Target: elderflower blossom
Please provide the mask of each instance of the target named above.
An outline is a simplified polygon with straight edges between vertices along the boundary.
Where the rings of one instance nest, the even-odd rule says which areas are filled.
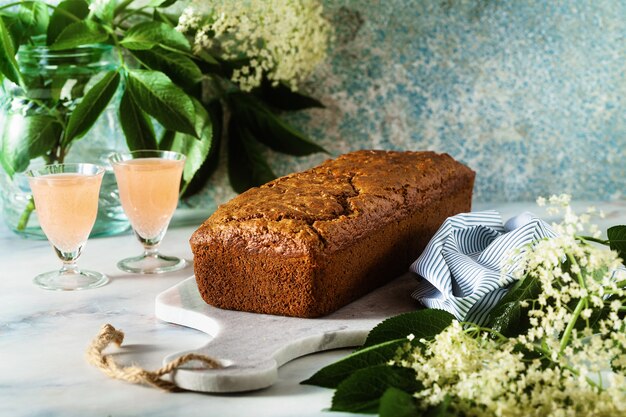
[[[193,30],[199,26],[201,22],[200,16],[196,15],[192,7],[188,7],[184,9],[182,14],[180,15],[178,23],[176,27],[176,30],[183,33]]]
[[[516,337],[507,338],[492,331],[456,321],[430,341],[422,340],[420,346],[415,347],[410,344],[399,350],[392,364],[413,369],[425,389],[413,394],[423,409],[440,404],[447,397],[451,399],[449,410],[451,415],[516,417],[573,416],[611,416],[626,415],[626,323],[623,318],[622,300],[626,292],[616,281],[614,272],[620,267],[620,261],[614,252],[588,244],[574,235],[587,229],[591,212],[578,216],[571,210],[569,196],[554,196],[538,200],[539,205],[548,203],[550,212],[563,215],[563,221],[553,226],[560,236],[535,242],[519,257],[518,278],[535,279],[542,288],[537,298],[525,301],[530,325],[529,329]]]
[[[317,64],[326,59],[326,51],[332,32],[330,24],[322,17],[323,8],[321,2],[309,0],[285,0],[245,1],[211,0],[196,3],[208,6],[210,10],[206,16],[199,15],[193,8],[187,8],[179,19],[177,30],[194,37],[194,50],[198,52],[206,50],[216,57],[229,61],[246,60],[242,66],[233,71],[231,80],[246,92],[260,85],[264,75],[276,86],[281,82],[286,83],[292,90],[296,90],[299,84],[309,76]]]

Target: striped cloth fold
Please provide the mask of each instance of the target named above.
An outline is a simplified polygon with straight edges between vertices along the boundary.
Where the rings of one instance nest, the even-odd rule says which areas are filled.
[[[456,215],[447,219],[433,237],[420,257],[411,265],[410,270],[422,278],[412,296],[427,307],[441,309],[449,312],[461,321],[469,321],[480,325],[485,323],[491,310],[507,292],[509,286],[514,280],[512,274],[516,266],[515,260],[521,256],[530,243],[541,239],[557,236],[548,224],[529,213],[524,213],[511,219],[504,225],[501,216],[497,211],[484,211]]]

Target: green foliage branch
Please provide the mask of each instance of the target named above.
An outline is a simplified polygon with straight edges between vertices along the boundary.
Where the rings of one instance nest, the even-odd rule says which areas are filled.
[[[229,177],[233,190],[240,192],[276,177],[264,156],[266,149],[297,156],[326,151],[280,118],[280,113],[324,106],[319,101],[294,91],[282,84],[272,86],[267,80],[253,91],[245,92],[230,81],[232,72],[246,63],[245,55],[231,61],[216,58],[206,51],[194,54],[189,39],[175,29],[179,17],[167,10],[178,0],[154,0],[138,2],[131,0],[64,0],[54,6],[43,1],[21,1],[0,6],[0,81],[4,78],[2,94],[20,92],[20,99],[28,103],[29,110],[21,137],[0,136],[0,165],[10,177],[27,169],[31,160],[42,157],[46,163],[62,163],[75,142],[84,139],[116,94],[120,94],[118,119],[129,149],[157,149],[181,151],[188,156],[180,195],[187,197],[199,191],[216,169],[220,156],[220,143],[226,141]],[[21,48],[42,47],[52,51],[73,53],[93,44],[110,44],[119,59],[119,65],[95,82],[88,77],[81,78],[71,89],[71,99],[78,103],[74,106],[67,106],[61,93],[68,80],[60,73],[52,77],[27,75],[22,71],[17,57]],[[17,228],[25,228],[33,207],[32,200]]]
[[[520,278],[509,290],[506,296],[491,310],[488,322],[482,326],[467,322],[459,323],[468,340],[476,340],[466,349],[497,349],[513,346],[511,354],[522,356],[522,362],[539,364],[537,369],[546,370],[546,374],[559,367],[571,378],[584,379],[601,402],[610,397],[612,404],[599,404],[597,408],[623,407],[623,386],[614,388],[622,393],[620,399],[604,393],[607,388],[597,375],[583,374],[569,356],[586,343],[583,335],[595,335],[597,341],[602,334],[605,346],[609,346],[618,354],[605,365],[620,377],[624,372],[623,360],[626,350],[622,336],[625,332],[626,300],[626,280],[615,278],[607,282],[605,277],[611,277],[610,270],[601,265],[593,266],[586,262],[604,252],[589,242],[605,244],[614,251],[613,259],[626,259],[626,225],[608,228],[607,239],[587,236],[575,236],[579,250],[564,248],[555,270],[559,275],[541,275],[542,266],[526,267],[522,272]],[[386,319],[372,330],[363,345],[347,357],[323,368],[301,383],[335,390],[330,410],[355,413],[376,414],[382,417],[493,415],[473,404],[464,404],[463,411],[458,406],[458,401],[467,401],[446,394],[435,404],[424,404],[417,393],[433,388],[425,384],[410,365],[415,355],[433,355],[428,352],[433,341],[458,323],[452,315],[442,310],[423,309]],[[550,311],[555,299],[545,295],[555,289],[556,300],[568,302],[560,307],[568,312],[568,320],[561,330],[552,329],[549,333],[531,340],[526,336],[543,325],[535,322],[537,309],[544,308]],[[572,415],[610,415],[585,411],[584,407],[595,408],[593,401],[582,405],[573,400],[563,403],[571,408]],[[573,286],[565,277],[573,277],[576,285],[590,290],[571,297],[564,296]],[[520,414],[533,407],[522,402],[517,405]],[[589,347],[591,355],[598,353]],[[485,387],[475,386],[478,391]],[[581,258],[580,248],[585,254]]]

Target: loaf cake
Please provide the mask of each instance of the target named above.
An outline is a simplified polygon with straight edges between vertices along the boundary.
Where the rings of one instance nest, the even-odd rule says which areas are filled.
[[[207,303],[220,308],[270,314],[311,318],[330,313],[405,272],[446,218],[457,213],[470,211],[474,172],[448,155],[424,152],[358,151],[329,160],[310,170],[281,177],[262,186],[248,190],[220,207],[192,236],[190,242],[194,256],[194,268],[199,292]]]

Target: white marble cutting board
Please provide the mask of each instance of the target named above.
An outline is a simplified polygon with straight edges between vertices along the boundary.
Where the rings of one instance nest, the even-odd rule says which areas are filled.
[[[207,355],[219,360],[224,367],[220,369],[210,369],[194,368],[192,364],[176,371],[172,378],[180,387],[195,391],[219,393],[248,391],[268,387],[276,381],[278,367],[293,359],[308,354],[325,350],[359,345],[363,343],[369,331],[385,318],[416,309],[417,303],[409,297],[416,284],[415,279],[407,274],[333,313],[320,318],[308,319],[258,314],[218,309],[206,304],[201,298],[193,276],[157,296],[155,312],[159,319],[199,330],[213,337],[206,345],[198,349],[175,353],[165,358],[164,363],[186,353],[195,352]]]

